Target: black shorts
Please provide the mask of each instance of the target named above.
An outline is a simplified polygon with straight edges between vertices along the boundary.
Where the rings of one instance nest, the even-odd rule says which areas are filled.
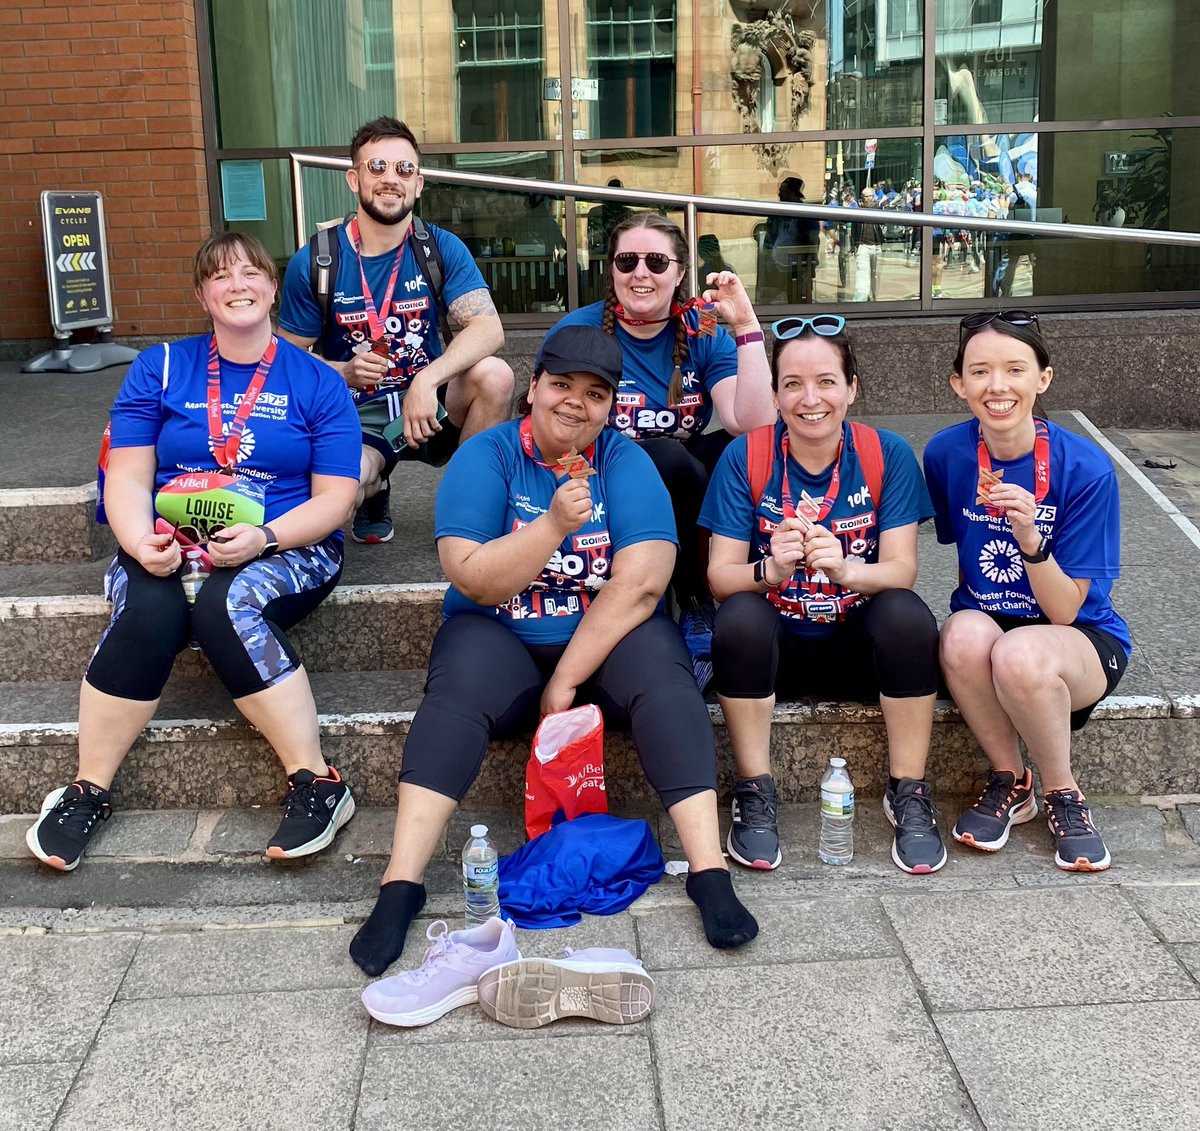
[[[1106,689],[1101,699],[1105,698],[1115,690],[1127,667],[1128,658],[1120,641],[1110,633],[1090,626],[1072,625],[1071,627],[1085,635],[1096,650],[1106,678]],[[1004,632],[1019,627],[1040,624],[1050,624],[1049,618],[1023,618],[991,613],[987,613]],[[1070,729],[1075,732],[1083,728],[1099,700],[1070,714]]]
[[[420,461],[435,467],[444,467],[458,446],[461,438],[461,429],[452,423],[445,414],[446,384],[437,389],[441,430],[425,443],[414,447],[407,446],[403,440],[403,433],[395,426],[402,423],[403,392],[398,392],[376,398],[358,405],[363,444],[378,451],[385,461],[381,479],[387,480],[399,461]]]

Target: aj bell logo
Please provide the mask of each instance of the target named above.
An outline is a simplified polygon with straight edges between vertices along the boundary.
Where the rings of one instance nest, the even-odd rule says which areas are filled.
[[[986,543],[980,554],[979,561],[980,570],[988,580],[998,584],[1009,584],[1018,580],[1024,574],[1016,546],[1010,542],[999,540],[993,540]]]

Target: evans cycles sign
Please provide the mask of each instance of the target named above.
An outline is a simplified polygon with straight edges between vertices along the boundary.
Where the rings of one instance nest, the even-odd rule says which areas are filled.
[[[65,333],[86,327],[111,325],[113,318],[101,195],[95,191],[77,192],[44,191],[40,194],[52,323],[57,333]]]

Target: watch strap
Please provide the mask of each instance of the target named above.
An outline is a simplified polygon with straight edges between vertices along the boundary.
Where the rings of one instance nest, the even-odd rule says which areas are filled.
[[[1020,556],[1025,563],[1030,564],[1036,564],[1044,562],[1048,559],[1049,555],[1048,548],[1048,539],[1043,537],[1040,542],[1037,550],[1032,554],[1025,553],[1018,544],[1018,549]]]
[[[259,558],[270,557],[279,551],[279,544],[278,539],[271,528],[267,525],[263,524],[257,528],[263,532],[267,540],[263,550],[259,553]]]

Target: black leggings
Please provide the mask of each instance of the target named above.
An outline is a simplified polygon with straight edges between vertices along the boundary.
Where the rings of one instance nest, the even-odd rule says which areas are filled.
[[[727,432],[718,430],[703,434],[685,442],[669,437],[654,437],[639,442],[654,463],[671,497],[679,546],[671,584],[677,601],[681,607],[710,600],[706,577],[707,561],[707,533],[698,529],[697,522],[711,475],[724,450],[734,437]]]
[[[720,605],[715,624],[712,653],[716,691],[727,698],[763,699],[778,691],[789,696],[814,694],[871,702],[881,694],[893,699],[932,695],[939,689],[938,628],[932,612],[912,590],[895,589],[883,591],[849,613],[830,635],[818,638],[802,637],[785,630],[781,613],[760,593],[739,592]]]
[[[442,624],[433,643],[424,698],[413,719],[405,747],[399,781],[430,789],[460,802],[478,775],[490,738],[511,736],[532,730],[537,722],[541,695],[567,645],[527,646],[500,620],[475,614],[457,614]],[[688,656],[675,624],[657,612],[619,641],[592,678],[578,690],[577,703],[591,702],[599,706],[607,724],[630,729],[644,772],[667,809],[697,793],[717,787],[713,731],[706,706],[697,691]]]
[[[193,634],[222,682],[234,698],[244,697],[275,685],[298,668],[301,662],[285,633],[321,603],[335,587],[342,571],[342,545],[332,537],[317,545],[297,548],[235,568],[216,569],[204,584],[190,613],[178,573],[158,578],[120,549],[106,577],[106,592],[113,605],[112,618],[92,658],[85,677],[88,683],[103,693],[120,698],[146,702],[158,699],[169,677],[176,656]]]

